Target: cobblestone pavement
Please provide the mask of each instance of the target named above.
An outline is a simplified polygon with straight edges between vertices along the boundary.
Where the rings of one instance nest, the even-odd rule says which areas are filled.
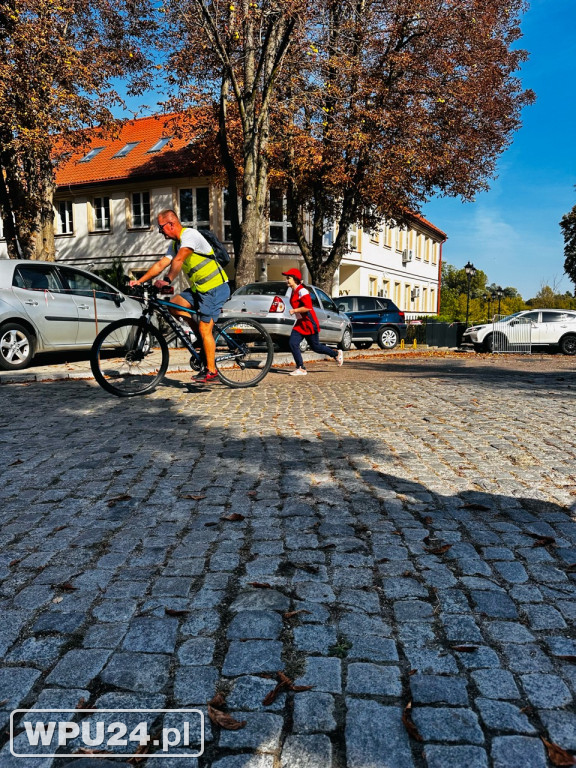
[[[201,768],[538,768],[549,765],[542,738],[576,752],[576,565],[576,380],[573,360],[553,356],[516,360],[442,355],[349,361],[340,370],[327,361],[311,366],[306,380],[274,372],[255,390],[195,387],[172,375],[154,395],[130,400],[113,399],[88,380],[3,386],[0,390],[3,462],[0,544],[0,725],[4,730],[15,707],[95,707],[152,708],[205,707],[217,690],[226,693],[227,710],[246,726],[228,731],[207,721],[207,746],[202,758],[149,758],[139,766]],[[4,731],[0,754],[0,768],[42,768],[126,766],[125,759],[12,758]],[[278,669],[308,691],[285,690],[267,707],[261,702],[275,686]]]

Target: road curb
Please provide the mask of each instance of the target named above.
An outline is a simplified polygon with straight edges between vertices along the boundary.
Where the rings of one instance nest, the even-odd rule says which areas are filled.
[[[17,384],[24,384],[55,381],[76,380],[94,380],[88,361],[83,361],[81,370],[63,371],[61,365],[45,366],[46,370],[42,370],[34,372],[3,372],[0,376],[0,385]],[[415,349],[411,347],[403,349],[399,347],[393,350],[385,351],[380,349],[352,350],[344,353],[345,360],[362,358],[395,356],[401,354],[415,354],[432,350],[445,351],[454,351],[454,348],[439,348],[420,345]],[[274,366],[279,367],[293,365],[293,359],[291,353],[277,353],[274,358]],[[169,366],[167,373],[186,373],[191,371],[187,358],[186,363],[175,362]],[[309,363],[322,362],[323,358],[312,352],[305,352],[302,359]]]

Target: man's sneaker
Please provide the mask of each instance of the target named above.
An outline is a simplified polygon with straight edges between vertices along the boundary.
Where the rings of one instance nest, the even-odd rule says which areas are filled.
[[[344,359],[343,351],[339,350],[335,359],[337,363],[338,366],[342,366]]]
[[[295,376],[302,376],[307,375],[307,370],[302,368],[297,368],[288,375]]]
[[[219,379],[218,372],[212,372],[207,370],[201,372],[192,378],[195,383],[209,383],[215,381]]]

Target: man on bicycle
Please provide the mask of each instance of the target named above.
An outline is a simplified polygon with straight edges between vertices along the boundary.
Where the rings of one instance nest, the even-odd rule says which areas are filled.
[[[194,378],[195,382],[208,383],[218,379],[215,362],[215,341],[213,335],[213,327],[230,292],[227,275],[213,256],[213,249],[199,231],[190,227],[183,227],[175,211],[167,209],[158,213],[158,230],[166,239],[171,241],[165,256],[158,260],[140,279],[130,282],[130,285],[141,284],[157,276],[169,267],[164,279],[156,280],[155,287],[161,288],[172,283],[183,268],[190,286],[191,287],[172,299],[173,303],[194,310],[195,316],[183,311],[171,310],[172,315],[179,316],[189,322],[197,336],[201,339],[206,360],[206,370],[201,371]]]

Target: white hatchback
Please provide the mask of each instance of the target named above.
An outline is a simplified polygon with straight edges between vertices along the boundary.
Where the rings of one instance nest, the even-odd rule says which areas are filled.
[[[50,262],[1,259],[0,264],[0,369],[15,370],[27,367],[38,352],[90,349],[97,333],[108,323],[128,317],[140,317],[142,309],[138,302],[125,296],[115,287],[89,272],[66,265]]]
[[[499,319],[497,323],[483,324],[470,327],[465,332],[462,339],[463,343],[471,343],[477,351],[485,351],[492,352],[496,348],[501,350],[504,346],[513,350],[515,344],[519,343],[520,338],[528,338],[531,347],[541,348],[552,347],[559,347],[562,352],[567,355],[576,355],[576,311],[559,309],[540,309],[536,310],[525,310]],[[530,323],[529,334],[520,334],[521,329]]]

